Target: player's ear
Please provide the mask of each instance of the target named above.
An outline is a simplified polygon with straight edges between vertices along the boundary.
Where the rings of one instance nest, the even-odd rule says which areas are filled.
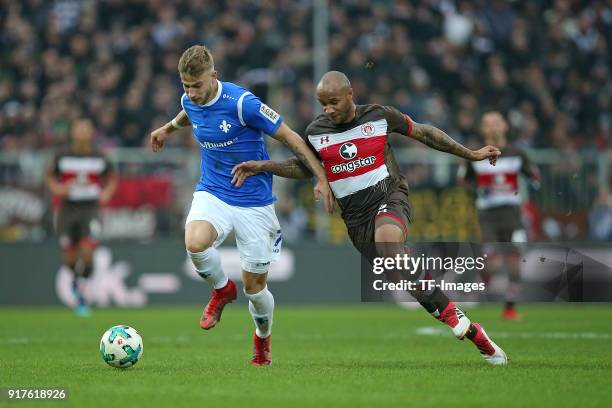
[[[211,72],[211,76],[212,80],[217,80],[217,71],[213,69],[212,74]]]

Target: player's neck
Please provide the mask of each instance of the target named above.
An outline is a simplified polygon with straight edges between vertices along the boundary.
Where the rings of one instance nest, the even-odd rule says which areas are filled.
[[[207,97],[202,104],[203,105],[204,105],[211,101],[217,94],[219,85],[218,80],[215,79],[215,80],[211,89]]]
[[[92,149],[91,145],[87,144],[84,144],[76,142],[72,144],[71,148],[73,153],[82,155],[89,154],[91,153],[93,149]]]
[[[344,123],[350,123],[355,119],[356,115],[356,106],[353,102],[349,111],[349,116],[348,114],[347,118]]]

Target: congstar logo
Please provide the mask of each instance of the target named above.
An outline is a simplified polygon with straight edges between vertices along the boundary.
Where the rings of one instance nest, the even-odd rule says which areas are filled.
[[[351,173],[360,168],[374,164],[376,159],[375,156],[371,156],[364,158],[360,158],[356,160],[341,164],[332,166],[331,171],[335,174],[343,172],[347,172]]]

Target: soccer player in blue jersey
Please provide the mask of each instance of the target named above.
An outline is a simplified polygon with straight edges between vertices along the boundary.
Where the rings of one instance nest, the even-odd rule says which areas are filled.
[[[253,365],[267,365],[271,363],[270,341],[274,304],[274,299],[265,282],[269,266],[280,254],[281,242],[281,229],[274,210],[275,197],[272,193],[272,174],[263,172],[251,177],[239,189],[232,184],[232,169],[236,164],[250,160],[265,160],[269,159],[264,142],[264,133],[285,143],[318,180],[314,188],[315,198],[323,197],[327,212],[332,212],[334,199],[323,168],[300,136],[287,126],[280,115],[247,90],[232,83],[218,81],[211,52],[204,46],[196,45],[186,50],[179,59],[178,71],[185,91],[180,100],[182,109],[172,121],[150,133],[154,153],[162,148],[168,136],[177,129],[191,124],[194,136],[200,144],[201,160],[201,174],[186,222],[185,243],[187,251],[197,271],[213,288],[213,294],[203,312],[199,325],[207,331],[219,323],[223,307],[237,298],[236,284],[223,273],[217,248],[233,229],[240,254],[244,292],[249,301],[249,310],[255,323]]]

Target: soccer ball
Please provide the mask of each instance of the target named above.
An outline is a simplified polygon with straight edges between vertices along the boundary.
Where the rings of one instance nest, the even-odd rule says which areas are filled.
[[[135,365],[143,355],[143,342],[141,337],[135,329],[126,325],[119,325],[109,328],[103,335],[100,342],[100,353],[104,361],[109,365],[116,368],[126,368]]]

